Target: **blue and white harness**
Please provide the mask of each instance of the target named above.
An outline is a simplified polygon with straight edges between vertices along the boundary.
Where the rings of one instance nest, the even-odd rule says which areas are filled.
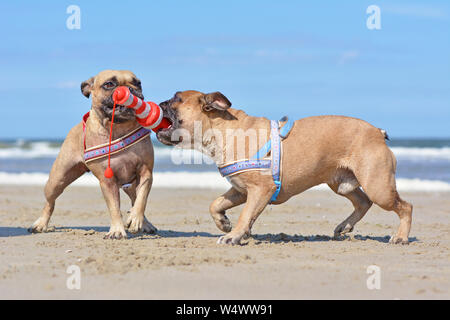
[[[282,148],[281,141],[285,139],[289,134],[294,124],[295,123],[284,116],[280,121],[281,122],[286,122],[282,128],[279,128],[279,121],[271,120],[271,139],[252,157],[248,160],[244,160],[238,161],[219,167],[219,172],[224,177],[228,177],[246,171],[271,169],[273,180],[277,188],[271,198],[270,203],[275,202],[281,190],[282,183],[281,178],[281,170]],[[269,152],[271,153],[271,159],[265,159]]]

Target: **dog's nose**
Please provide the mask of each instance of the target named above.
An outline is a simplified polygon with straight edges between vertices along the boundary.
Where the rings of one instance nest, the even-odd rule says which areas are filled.
[[[143,95],[135,90],[134,88],[130,87],[127,88],[130,90],[130,93],[136,96],[137,96],[143,100],[145,99]]]

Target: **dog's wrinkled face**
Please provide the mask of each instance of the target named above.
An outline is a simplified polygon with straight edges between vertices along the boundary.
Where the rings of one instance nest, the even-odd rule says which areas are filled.
[[[87,97],[92,97],[92,108],[96,109],[98,114],[111,120],[112,116],[113,104],[112,96],[115,89],[120,86],[125,86],[129,88],[131,93],[139,98],[144,99],[140,80],[131,72],[126,70],[105,70],[85,81],[81,85],[81,92]],[[135,114],[134,110],[121,105],[116,105],[114,120],[115,123],[120,123],[135,120]]]
[[[169,100],[160,103],[160,107],[162,108],[164,117],[168,118],[172,124],[171,128],[159,130],[156,135],[159,141],[167,145],[176,145],[182,142],[183,135],[177,134],[177,130],[183,129],[188,131],[194,140],[194,128],[197,122],[201,124],[206,128],[206,124],[209,118],[219,116],[231,106],[231,102],[220,92],[215,92],[207,94],[196,91],[190,90],[188,91],[178,92]]]

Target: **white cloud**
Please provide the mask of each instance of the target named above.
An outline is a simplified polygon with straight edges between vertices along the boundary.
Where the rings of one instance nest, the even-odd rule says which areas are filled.
[[[398,15],[418,18],[441,19],[447,19],[448,15],[446,11],[442,8],[435,6],[424,5],[414,4],[410,4],[406,5],[390,5],[382,6],[381,9],[382,14],[386,13]]]
[[[360,52],[356,50],[349,50],[344,52],[340,55],[338,63],[341,64],[345,64],[356,59],[360,56]]]
[[[78,88],[80,86],[80,82],[76,81],[63,81],[55,84],[55,87],[59,89],[67,89]]]

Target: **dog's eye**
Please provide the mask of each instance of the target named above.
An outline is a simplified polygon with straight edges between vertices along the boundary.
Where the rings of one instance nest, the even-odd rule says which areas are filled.
[[[116,86],[115,83],[114,83],[110,81],[109,81],[105,83],[104,82],[103,88],[107,89],[111,89],[115,87]]]

